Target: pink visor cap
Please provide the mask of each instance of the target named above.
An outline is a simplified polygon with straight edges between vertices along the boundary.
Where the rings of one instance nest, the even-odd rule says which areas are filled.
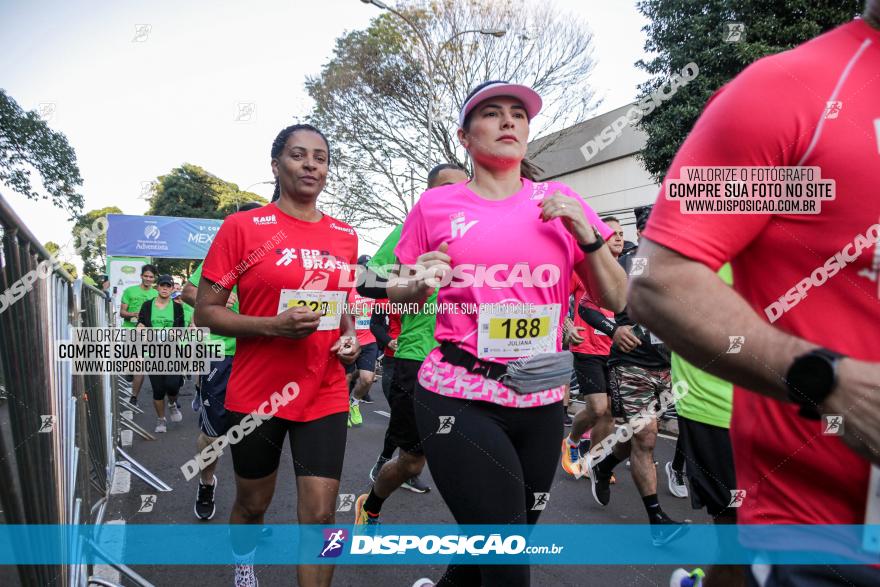
[[[529,120],[533,119],[540,111],[542,107],[542,99],[539,94],[527,86],[518,84],[514,84],[502,81],[486,82],[469,96],[461,109],[459,117],[459,125],[463,127],[465,118],[478,104],[487,99],[500,96],[506,96],[516,98],[522,102],[526,110]]]

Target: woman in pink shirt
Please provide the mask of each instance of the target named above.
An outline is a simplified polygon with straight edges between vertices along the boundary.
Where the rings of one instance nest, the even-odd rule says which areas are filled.
[[[439,287],[436,339],[441,343],[423,362],[414,398],[417,419],[431,473],[458,524],[534,524],[547,503],[563,429],[561,405],[566,385],[516,391],[507,377],[509,364],[522,367],[530,356],[561,352],[562,323],[566,314],[571,276],[574,271],[602,306],[615,310],[623,309],[627,278],[603,241],[614,233],[578,195],[560,182],[532,182],[526,158],[530,120],[541,110],[541,97],[529,87],[497,81],[484,83],[469,94],[460,112],[458,138],[473,160],[474,180],[427,190],[407,217],[396,253],[402,264],[401,275],[410,277],[387,289],[392,302],[423,302],[434,287]],[[439,585],[528,585],[529,566],[471,566],[452,564]],[[571,362],[562,361],[567,383]]]

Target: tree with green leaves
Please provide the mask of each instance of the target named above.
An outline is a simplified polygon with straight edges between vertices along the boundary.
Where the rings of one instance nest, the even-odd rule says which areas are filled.
[[[448,162],[467,167],[466,155],[456,137],[458,111],[467,93],[478,84],[493,79],[528,84],[544,98],[544,109],[531,128],[532,137],[569,127],[587,117],[597,105],[589,78],[593,67],[592,34],[581,18],[560,12],[550,4],[515,0],[437,0],[416,5],[401,3],[395,8],[406,20],[386,11],[378,14],[366,30],[349,31],[336,40],[333,56],[317,76],[307,78],[306,89],[315,102],[309,121],[333,138],[328,200],[322,202],[328,212],[364,230],[400,223],[425,187],[427,173],[435,163]],[[427,160],[426,133],[430,110],[430,156]]]
[[[61,266],[75,279],[79,276],[76,267],[68,261],[66,261],[61,258],[62,254],[61,247],[56,243],[52,241],[48,241],[43,245],[46,250],[61,263]]]
[[[152,194],[149,200],[148,215],[217,219],[221,219],[236,211],[237,207],[244,203],[253,202],[268,203],[264,198],[254,193],[240,190],[238,185],[224,180],[196,165],[185,163],[167,174],[159,177],[152,187]],[[160,259],[156,261],[159,272],[188,277],[200,260],[184,259]]]
[[[676,153],[698,118],[711,95],[750,64],[761,57],[790,49],[852,19],[862,11],[864,0],[641,0],[637,7],[649,22],[643,30],[649,35],[644,50],[654,58],[639,61],[636,65],[653,76],[640,87],[638,100],[648,97],[691,62],[698,64],[700,74],[684,86],[680,86],[674,96],[642,118],[638,126],[648,134],[647,143],[641,155],[647,170],[659,181],[663,178]]]
[[[83,208],[83,197],[77,190],[83,183],[76,160],[76,156],[65,135],[50,128],[35,111],[25,112],[13,98],[0,88],[0,181],[16,192],[32,200],[49,199],[54,205],[67,211],[72,221]],[[34,169],[39,174],[42,184],[42,191],[31,182]]]
[[[89,211],[79,216],[72,230],[77,251],[83,262],[83,274],[92,276],[106,273],[106,233],[100,230],[99,224],[107,225],[98,219],[105,219],[108,214],[123,214],[122,210],[116,206],[112,206]]]
[[[152,187],[152,193],[149,199],[150,204],[147,215],[221,219],[236,210],[237,206],[249,202],[267,203],[265,199],[254,193],[240,190],[237,184],[225,181],[196,165],[185,163],[168,174],[159,177]]]

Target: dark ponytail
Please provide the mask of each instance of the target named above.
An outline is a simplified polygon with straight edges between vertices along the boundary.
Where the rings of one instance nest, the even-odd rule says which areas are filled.
[[[544,170],[532,162],[528,159],[523,159],[521,163],[521,168],[520,173],[521,177],[525,178],[531,181],[537,181],[543,171]]]
[[[316,133],[322,138],[327,147],[327,160],[328,166],[330,161],[330,148],[329,141],[323,133],[315,127],[309,124],[296,124],[284,128],[276,137],[272,144],[271,153],[271,158],[276,159],[280,156],[290,136],[299,131],[307,131]],[[275,187],[271,201],[274,202],[281,198],[280,180],[276,176],[275,183]]]

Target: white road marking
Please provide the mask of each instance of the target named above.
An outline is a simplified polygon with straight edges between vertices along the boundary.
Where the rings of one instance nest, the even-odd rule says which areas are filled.
[[[374,413],[390,418],[390,413],[383,411],[379,410],[375,410]]]
[[[120,432],[121,444],[124,447],[129,447],[132,445],[133,437],[133,430],[123,430]]]
[[[111,566],[104,564],[98,564],[93,567],[93,574],[97,577],[115,584],[120,584],[120,572]],[[124,543],[114,543],[113,541],[107,540],[104,544],[108,554],[118,553],[120,556],[124,551]],[[125,525],[125,520],[118,519],[105,522],[108,525]]]
[[[111,495],[128,493],[130,491],[131,481],[131,475],[129,471],[120,467],[114,467],[113,480],[111,487]],[[123,463],[128,461],[119,461]]]

